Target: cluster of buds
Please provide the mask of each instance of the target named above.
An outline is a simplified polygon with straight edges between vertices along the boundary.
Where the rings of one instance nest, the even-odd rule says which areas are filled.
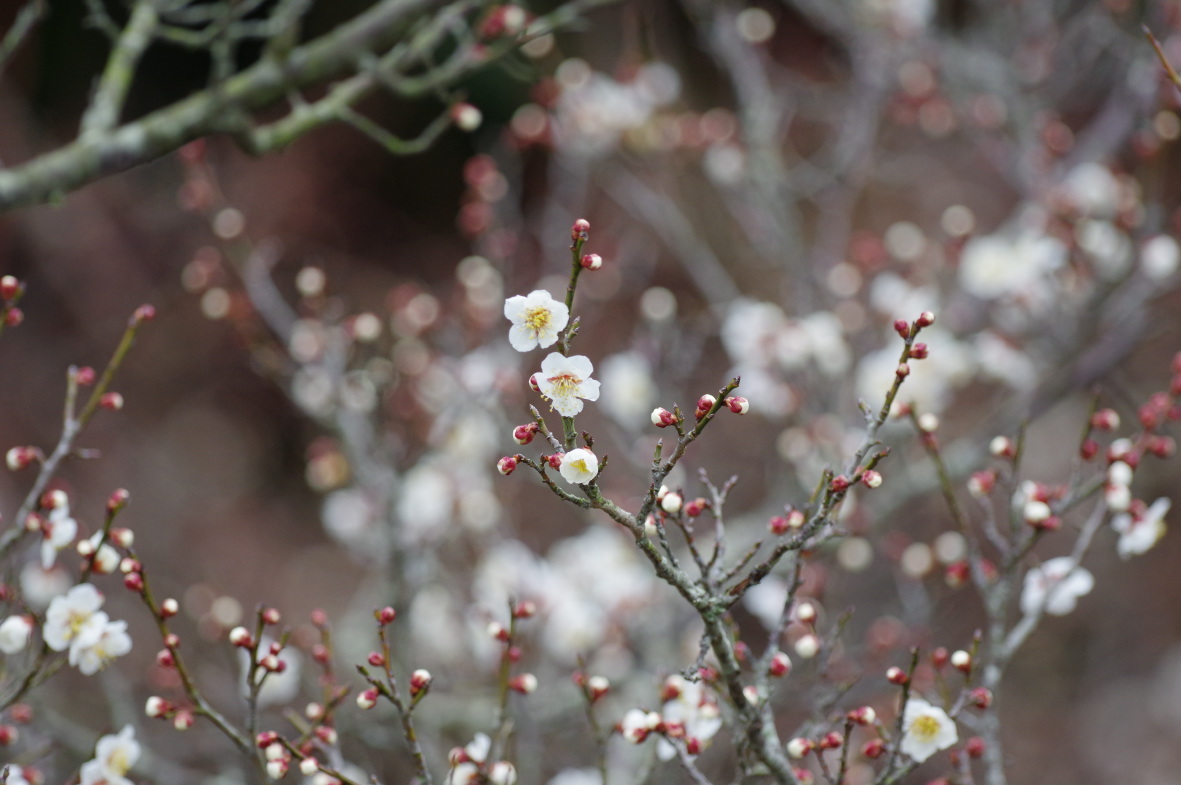
[[[797,509],[788,509],[785,515],[779,516],[773,516],[768,523],[768,528],[772,534],[779,535],[802,528],[806,521],[806,517],[802,511]]]
[[[654,732],[662,732],[664,728],[664,722],[662,717],[659,713],[640,709],[630,709],[616,727],[622,737],[629,742],[637,745],[642,743]]]
[[[656,500],[662,510],[669,515],[676,515],[682,510],[683,504],[683,496],[677,492],[669,489],[663,485],[658,489]]]
[[[152,696],[147,699],[145,706],[145,713],[147,717],[154,719],[171,720],[174,728],[179,731],[185,731],[192,727],[195,717],[192,708],[179,707],[159,696]]]

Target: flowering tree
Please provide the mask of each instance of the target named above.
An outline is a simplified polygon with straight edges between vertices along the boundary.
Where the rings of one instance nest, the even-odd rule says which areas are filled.
[[[1156,302],[1174,293],[1179,253],[1168,216],[1174,196],[1154,185],[1168,143],[1181,134],[1168,61],[1176,36],[1145,42],[1123,4],[1064,10],[1028,6],[950,11],[908,2],[790,3],[773,6],[686,2],[621,9],[611,22],[642,43],[615,54],[549,33],[590,4],[570,4],[537,18],[513,5],[378,3],[322,38],[301,39],[307,4],[133,4],[124,23],[94,2],[91,18],[116,41],[76,141],[0,174],[6,205],[31,204],[181,146],[179,203],[201,229],[176,277],[214,329],[224,329],[313,432],[302,468],[325,531],[304,559],[282,533],[252,549],[247,515],[233,532],[187,534],[171,551],[152,550],[167,531],[138,516],[139,481],[117,455],[95,465],[79,438],[133,412],[115,387],[168,311],[139,307],[104,370],[71,365],[57,446],[14,446],[6,454],[23,499],[0,536],[4,607],[0,613],[0,782],[256,781],[303,777],[318,785],[411,779],[421,783],[828,782],[1020,782],[1042,773],[1022,742],[1021,714],[1050,696],[1025,694],[1027,642],[1064,636],[1051,617],[1079,618],[1120,566],[1160,542],[1171,503],[1154,492],[1153,462],[1173,456],[1172,423],[1181,417],[1181,356],[1147,332],[1170,317]],[[400,153],[431,145],[453,120],[473,131],[479,110],[451,88],[475,67],[514,51],[541,78],[465,162],[456,224],[469,249],[442,279],[421,271],[349,281],[363,260],[316,262],[281,249],[234,197],[217,131],[261,153],[331,120],[341,120]],[[214,86],[121,126],[130,73],[153,41],[209,48]],[[357,113],[355,102],[383,87],[405,96],[444,88],[445,113],[409,146]],[[259,581],[239,599],[188,564],[204,547]],[[0,280],[4,326],[20,325],[37,284],[10,275]],[[291,113],[257,128],[245,118],[285,94]],[[258,62],[241,68],[235,47],[256,38],[268,42]],[[18,45],[43,9],[34,2],[6,40]],[[84,478],[115,462],[118,491]],[[1141,344],[1151,359],[1131,374],[1125,355]],[[298,563],[291,591],[270,567]],[[86,520],[95,498],[106,498],[100,524]]]

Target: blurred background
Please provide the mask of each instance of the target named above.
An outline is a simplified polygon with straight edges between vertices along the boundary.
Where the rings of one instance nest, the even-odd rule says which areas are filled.
[[[1168,383],[1178,340],[1178,97],[1139,26],[1148,23],[1174,63],[1181,62],[1181,6],[1173,2],[856,0],[770,3],[644,0],[596,9],[570,31],[540,39],[460,86],[484,119],[475,132],[449,131],[426,153],[400,159],[341,125],[321,129],[277,154],[254,160],[220,137],[0,220],[0,271],[26,281],[25,322],[0,340],[0,446],[55,443],[69,364],[103,367],[133,309],[146,301],[158,309],[116,382],[126,409],[100,413],[81,441],[103,458],[69,463],[59,477],[86,534],[95,529],[110,491],[127,487],[133,501],[124,516],[158,594],[183,599],[185,627],[216,703],[234,705],[234,661],[223,635],[260,604],[278,606],[306,641],[308,612],[323,607],[338,626],[342,662],[357,661],[373,646],[369,610],[390,602],[404,612],[406,669],[426,664],[439,674],[436,760],[480,728],[460,698],[491,684],[485,621],[504,616],[503,594],[538,598],[548,611],[524,648],[543,685],[535,716],[519,723],[522,781],[593,765],[569,679],[577,653],[624,686],[604,716],[655,700],[660,678],[693,662],[698,632],[648,575],[610,522],[563,505],[530,476],[498,477],[495,459],[521,449],[509,437],[537,401],[524,382],[543,356],[513,353],[504,339],[503,298],[566,285],[569,225],[585,216],[604,268],[581,278],[577,350],[593,360],[604,395],[578,422],[613,459],[603,487],[629,509],[638,507],[655,438],[650,409],[693,402],[739,373],[752,415],[718,419],[675,480],[695,497],[699,466],[717,483],[740,476],[727,510],[735,552],[764,535],[768,518],[804,501],[824,466],[840,466],[862,436],[858,397],[878,408],[900,350],[890,325],[931,308],[939,319],[907,390],[918,410],[941,415],[939,438],[960,482],[988,463],[987,441],[1030,420],[1021,479],[1066,483],[1094,396],[1123,415],[1122,435],[1135,435],[1137,406]],[[1135,561],[1121,561],[1106,530],[1085,562],[1098,584],[1072,616],[1047,619],[1015,661],[999,701],[1013,783],[1174,782],[1181,714],[1181,608],[1175,532]],[[978,599],[942,579],[957,546],[936,540],[953,525],[907,424],[888,427],[884,488],[846,504],[847,543],[818,555],[805,588],[832,619],[854,606],[841,659],[866,666],[871,682],[909,646],[963,648],[983,621]],[[58,2],[0,80],[0,159],[9,167],[70,141],[108,48],[79,2]],[[85,758],[93,730],[138,722],[146,695],[169,688],[147,615],[112,584],[110,605],[130,622],[136,649],[98,680],[61,673],[34,704],[61,729],[58,761]],[[232,781],[240,775],[224,740],[151,725],[140,733],[158,757],[146,781]],[[204,86],[208,61],[161,45],[148,50],[124,115],[132,120]],[[362,111],[403,137],[423,129],[444,104],[376,97]],[[407,770],[383,751],[395,730],[355,727],[354,762],[390,779]],[[1146,459],[1132,489],[1146,503],[1177,490],[1177,462]],[[783,698],[783,733],[803,718],[812,664],[801,662]],[[367,3],[315,3],[304,36],[331,29]],[[0,475],[0,509],[10,518],[31,478]],[[1038,546],[1038,559],[1070,552],[1076,520]],[[755,602],[735,611],[739,628],[763,645]],[[914,544],[932,545],[925,569],[900,558]],[[707,772],[726,772],[726,752],[702,758]],[[891,705],[880,683],[861,698]],[[681,770],[666,765],[655,779],[680,782]]]

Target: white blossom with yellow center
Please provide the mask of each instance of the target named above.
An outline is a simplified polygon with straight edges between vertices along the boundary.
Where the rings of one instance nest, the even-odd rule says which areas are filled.
[[[899,750],[920,764],[936,752],[953,746],[958,740],[958,733],[954,722],[943,709],[937,707],[920,698],[911,698],[906,704],[903,714],[903,735]]]
[[[594,453],[587,449],[577,448],[563,454],[559,469],[562,476],[566,481],[572,484],[585,484],[591,482],[597,475],[600,463]]]
[[[536,290],[525,296],[518,295],[505,300],[504,314],[513,324],[509,332],[509,341],[514,349],[521,352],[527,352],[537,347],[546,348],[555,343],[561,330],[565,328],[569,319],[569,310],[565,304],[552,298],[549,293],[543,290]]]
[[[600,383],[590,377],[593,372],[593,366],[588,358],[582,355],[567,357],[555,352],[549,354],[541,363],[541,372],[535,375],[537,385],[542,395],[551,402],[551,407],[564,417],[573,417],[583,410],[583,400],[594,401],[598,399]]]

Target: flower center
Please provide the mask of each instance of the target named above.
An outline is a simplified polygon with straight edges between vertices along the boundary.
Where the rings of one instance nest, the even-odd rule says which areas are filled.
[[[549,326],[551,319],[551,313],[549,309],[541,307],[526,310],[523,323],[531,330],[538,333],[543,331]]]
[[[570,462],[570,465],[576,469],[581,472],[589,472],[585,459],[577,459]]]
[[[932,741],[938,734],[940,730],[940,724],[938,719],[928,715],[919,715],[910,725],[909,730],[919,741],[926,742]]]
[[[547,378],[547,382],[551,385],[552,392],[554,398],[562,398],[575,396],[582,381],[583,380],[571,374],[567,373]]]

